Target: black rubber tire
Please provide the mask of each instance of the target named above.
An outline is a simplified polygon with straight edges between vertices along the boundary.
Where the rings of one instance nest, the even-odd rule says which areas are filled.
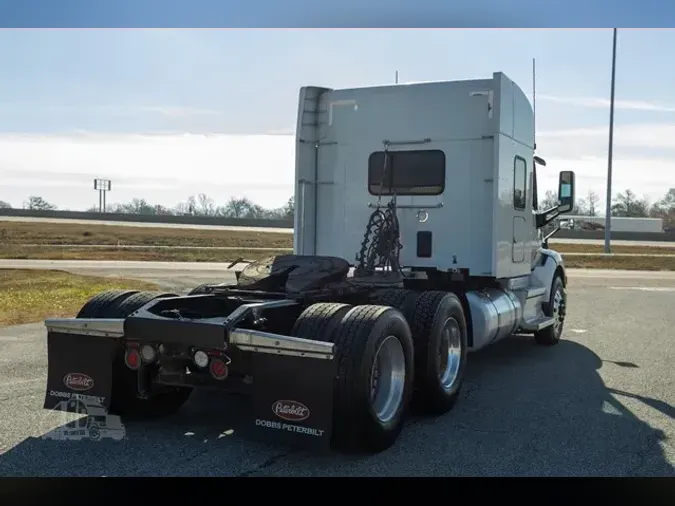
[[[465,373],[468,354],[468,336],[466,318],[461,302],[455,293],[441,291],[428,291],[423,293],[418,297],[411,325],[415,354],[415,379],[414,408],[422,413],[440,415],[449,412],[455,405],[460,395]],[[448,318],[453,318],[457,323],[460,331],[461,345],[460,364],[455,382],[450,389],[446,390],[441,385],[439,366],[437,359],[437,351],[441,343],[443,325]]]
[[[534,339],[538,344],[546,346],[552,346],[558,344],[561,338],[564,326],[564,316],[558,331],[552,325],[540,331],[534,333]],[[564,302],[566,302],[567,295],[563,281],[560,275],[556,275],[552,283],[550,297],[546,313],[547,316],[553,316],[554,298],[557,290],[561,290]]]
[[[156,291],[140,291],[123,298],[119,298],[109,305],[105,313],[106,314],[105,318],[125,318],[155,299],[170,297],[176,297],[176,294]]]
[[[327,342],[332,342],[333,335],[340,322],[353,306],[348,304],[336,303],[316,303],[306,308],[297,319],[291,331],[291,336],[306,339]]]
[[[401,312],[391,307],[368,305],[354,307],[343,317],[333,335],[337,373],[334,389],[333,433],[331,443],[335,450],[375,453],[387,449],[395,442],[401,431],[412,394],[414,368],[413,345],[409,326]],[[372,409],[370,399],[370,371],[377,350],[386,337],[394,335],[401,344],[404,352],[406,375],[402,400],[395,416],[388,423],[380,423]]]
[[[390,288],[376,291],[373,295],[372,300],[375,305],[389,306],[401,311],[410,325],[414,316],[415,309],[419,295],[419,292],[407,289]]]
[[[77,314],[76,318],[105,318],[110,305],[118,301],[123,300],[132,295],[138,293],[138,291],[132,290],[108,290],[97,294],[87,301]]]
[[[112,364],[113,374],[111,401],[108,412],[124,419],[143,418],[152,418],[166,416],[179,410],[188,401],[192,388],[173,388],[164,390],[145,399],[137,398],[138,372],[130,370],[124,365],[124,350],[120,347]],[[113,290],[99,294],[86,303],[78,314],[77,318],[125,318],[151,301],[160,298],[177,296],[175,294],[159,292],[145,292]]]

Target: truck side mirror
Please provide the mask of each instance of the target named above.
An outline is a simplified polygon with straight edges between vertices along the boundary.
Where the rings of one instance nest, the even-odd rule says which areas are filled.
[[[560,214],[569,212],[573,210],[575,206],[575,173],[572,171],[561,171],[559,175],[559,180],[558,195],[559,205],[558,210]]]

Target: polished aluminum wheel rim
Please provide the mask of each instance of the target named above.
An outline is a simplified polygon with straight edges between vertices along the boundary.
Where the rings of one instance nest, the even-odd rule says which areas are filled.
[[[565,299],[562,288],[558,287],[554,296],[553,301],[553,305],[554,331],[557,336],[561,333],[564,321],[565,315]]]
[[[376,416],[383,424],[389,421],[396,415],[402,402],[405,385],[406,372],[405,367],[405,355],[400,341],[394,336],[388,336],[381,343],[375,355],[370,375],[371,397],[371,405]]]
[[[462,350],[461,331],[458,322],[453,318],[448,318],[444,323],[438,350],[437,356],[439,376],[441,385],[444,390],[448,391],[452,389],[458,377],[461,362]]]

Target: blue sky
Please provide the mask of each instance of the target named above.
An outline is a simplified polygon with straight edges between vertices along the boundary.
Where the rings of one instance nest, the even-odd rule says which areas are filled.
[[[612,30],[507,30],[503,29],[413,30],[181,30],[87,29],[83,30],[0,30],[0,159],[0,198],[18,207],[31,193],[40,194],[62,207],[84,208],[97,202],[91,184],[92,177],[110,177],[116,184],[109,201],[124,201],[138,195],[167,206],[201,190],[221,201],[244,194],[268,206],[282,205],[293,190],[293,147],[292,132],[295,122],[298,88],[309,83],[337,88],[389,83],[398,69],[402,82],[490,77],[494,71],[503,71],[530,95],[532,58],[537,60],[537,122],[539,154],[550,160],[548,182],[553,189],[557,170],[576,169],[582,194],[591,189],[604,196]],[[675,30],[623,30],[619,31],[616,99],[616,191],[629,187],[654,199],[675,181],[675,98],[675,67],[667,63],[675,43]]]

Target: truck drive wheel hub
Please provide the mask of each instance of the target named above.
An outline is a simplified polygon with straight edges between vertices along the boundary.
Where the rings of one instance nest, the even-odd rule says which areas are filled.
[[[461,360],[462,349],[461,338],[461,332],[458,322],[453,318],[448,318],[445,323],[442,330],[437,357],[440,380],[441,385],[444,390],[450,390],[453,386],[458,376]]]
[[[370,380],[371,404],[376,417],[385,424],[395,416],[402,402],[406,376],[404,351],[400,341],[394,336],[388,336],[381,343],[375,354],[371,369]]]
[[[562,289],[559,287],[556,291],[553,300],[553,309],[554,327],[554,331],[556,335],[560,333],[565,316],[566,309],[565,306],[565,300]]]

